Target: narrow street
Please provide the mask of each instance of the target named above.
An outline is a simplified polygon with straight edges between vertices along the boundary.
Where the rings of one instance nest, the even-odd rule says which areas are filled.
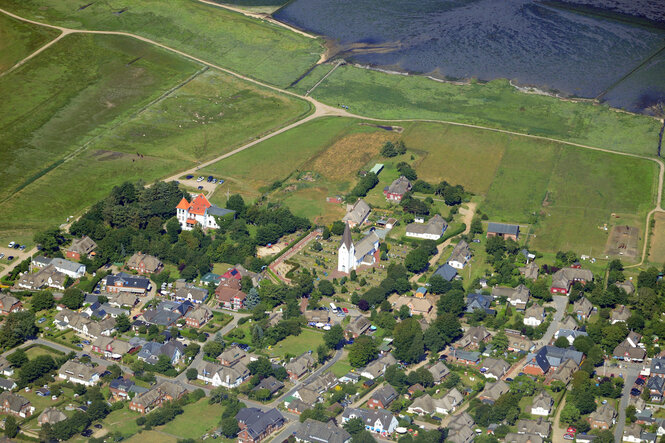
[[[543,337],[537,342],[537,347],[543,346],[548,344],[553,338],[555,333],[560,327],[560,323],[564,316],[566,312],[566,308],[568,303],[568,297],[566,296],[554,295],[552,304],[553,303],[556,309],[553,320],[547,330]]]

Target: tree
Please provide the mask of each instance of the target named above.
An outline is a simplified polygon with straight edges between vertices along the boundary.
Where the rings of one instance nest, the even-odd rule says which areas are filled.
[[[330,328],[330,330],[324,332],[324,342],[326,346],[330,349],[336,349],[339,345],[344,339],[344,332],[342,327],[340,324],[336,324]]]
[[[362,431],[352,436],[351,443],[377,443],[376,440],[369,431],[365,430]]]
[[[566,403],[561,412],[560,419],[566,423],[571,424],[579,420],[580,416],[580,412],[574,404],[570,403]]]
[[[6,418],[5,424],[4,435],[10,438],[15,438],[18,433],[19,429],[18,425],[14,416],[10,415]]]
[[[252,310],[255,307],[260,303],[259,292],[256,288],[251,288],[249,291],[245,300],[245,306],[248,310]]]
[[[501,353],[506,351],[508,347],[509,343],[508,337],[506,335],[504,331],[499,331],[494,337],[492,341],[492,344],[497,351]]]
[[[198,377],[198,373],[197,369],[193,368],[189,368],[186,372],[186,378],[190,381],[196,380]]]
[[[50,309],[54,306],[54,299],[52,294],[48,291],[42,291],[37,293],[32,297],[31,302],[31,308],[33,312],[37,312],[41,310],[45,310]]]
[[[415,363],[421,360],[424,353],[424,342],[422,330],[419,323],[414,318],[408,318],[397,325],[394,330],[393,335],[394,339],[393,344],[395,347],[394,354],[397,359],[410,363]]]
[[[364,366],[375,358],[378,354],[377,346],[373,339],[367,336],[359,336],[349,348],[349,362],[355,368]]]
[[[559,348],[568,348],[570,345],[568,339],[565,337],[561,336],[559,337],[558,337],[554,343],[555,346]]]
[[[124,332],[128,331],[131,327],[131,324],[129,318],[124,314],[120,314],[116,319],[116,323],[115,328],[120,332]]]
[[[317,359],[320,364],[323,364],[329,357],[329,348],[324,344],[322,344],[317,347]]]
[[[204,354],[209,357],[214,358],[215,358],[220,355],[223,349],[223,345],[214,341],[209,341],[204,344],[203,349]]]
[[[362,418],[354,417],[346,422],[343,427],[347,432],[353,436],[365,430],[365,428]]]
[[[233,194],[235,195],[231,195],[226,203],[226,209],[232,210],[236,212],[236,216],[241,217],[244,215],[246,208],[245,202],[241,195],[237,194]]]
[[[331,296],[335,293],[335,289],[331,281],[327,280],[324,279],[319,282],[318,288],[322,295],[327,296]]]
[[[228,438],[234,438],[240,430],[238,426],[237,420],[233,417],[227,417],[222,420],[221,426],[221,430],[223,435]]]
[[[345,229],[345,223],[341,221],[337,220],[335,221],[334,221],[331,228],[331,232],[335,235],[342,235]]]
[[[64,291],[65,292],[60,302],[67,307],[72,310],[78,310],[82,306],[85,296],[82,291],[76,288],[69,288]]]
[[[14,366],[18,368],[22,367],[29,360],[23,348],[19,348],[14,352],[7,356],[7,360]]]
[[[425,270],[429,263],[429,256],[424,250],[420,248],[415,249],[410,251],[405,258],[404,264],[409,271],[414,273],[418,273]]]

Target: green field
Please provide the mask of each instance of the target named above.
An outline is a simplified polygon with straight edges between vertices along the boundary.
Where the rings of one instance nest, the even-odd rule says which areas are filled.
[[[299,336],[289,336],[270,348],[265,350],[270,357],[278,357],[282,358],[287,354],[297,356],[311,350],[315,351],[320,344],[323,344],[323,333],[309,329],[303,329]]]
[[[45,44],[59,35],[59,31],[27,23],[17,20],[0,13],[0,73],[4,72]]]
[[[473,124],[570,141],[615,150],[647,155],[655,155],[660,124],[656,119],[617,111],[605,106],[566,101],[546,96],[518,92],[505,80],[498,80],[485,84],[474,83],[459,85],[434,81],[422,76],[391,75],[349,66],[341,66],[313,91],[313,97],[331,105],[343,104],[349,106],[349,111],[355,114],[384,119],[427,119],[442,120]],[[330,65],[319,65],[310,75],[320,78],[322,72],[330,70]],[[302,93],[312,85],[312,81],[306,81],[295,89]]]
[[[137,34],[240,73],[280,86],[288,86],[317,62],[323,50],[320,40],[306,37],[276,25],[194,0],[146,0],[128,3],[120,0],[109,0],[102,2],[82,2],[78,0],[60,0],[56,2],[45,0],[0,0],[0,6],[23,17],[71,28],[95,30],[122,31]]]
[[[172,421],[161,427],[156,428],[160,431],[183,438],[199,439],[205,433],[219,426],[221,415],[223,408],[219,405],[208,405],[208,399],[204,397],[197,402],[183,407],[184,412]]]
[[[71,35],[63,39],[16,70],[0,78],[0,126],[3,136],[0,140],[0,161],[3,166],[0,176],[0,199],[4,199],[56,165],[67,155],[113,126],[124,115],[137,111],[158,97],[161,92],[177,84],[196,71],[197,65],[159,49],[125,37],[113,36]]]
[[[16,124],[20,117],[4,122],[0,116],[3,127],[15,126],[0,143],[7,167],[0,174],[4,183],[15,183],[13,187],[1,187],[0,193],[8,210],[0,212],[0,238],[31,237],[33,231],[64,222],[67,216],[76,214],[104,196],[112,186],[128,180],[150,182],[219,155],[300,117],[310,111],[309,103],[271,91],[214,70],[207,70],[160,50],[124,37],[75,35],[63,40],[21,68],[0,80],[0,84],[20,83],[19,79],[29,76],[51,85],[50,73],[67,86],[50,98],[35,85],[38,95],[32,95],[28,84],[13,88],[21,93],[16,97],[7,90],[8,106],[17,106],[25,120],[25,125]],[[87,54],[96,65],[87,65],[90,72],[89,85],[79,85],[67,72],[78,69]],[[82,146],[86,148],[62,164],[62,158]],[[105,62],[99,58],[108,49],[112,49]],[[142,58],[128,66],[137,55]],[[28,109],[28,103],[40,110]],[[128,78],[134,81],[126,86]]]
[[[132,411],[125,407],[125,408],[111,412],[102,422],[102,424],[107,431],[112,432],[119,432],[126,438],[134,434],[138,431],[139,427],[136,423],[136,418],[141,416],[139,413]]]

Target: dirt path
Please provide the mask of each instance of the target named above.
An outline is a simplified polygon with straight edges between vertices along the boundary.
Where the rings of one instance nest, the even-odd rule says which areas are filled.
[[[39,54],[62,39],[62,38],[71,33],[71,31],[67,30],[61,30],[61,34],[56,37],[23,59],[18,62],[6,71],[0,73],[0,77],[8,74]]]
[[[557,410],[556,415],[554,419],[554,424],[552,428],[552,443],[564,443],[567,441],[562,437],[565,433],[565,429],[560,429],[560,416],[564,406],[565,406],[566,401],[565,394]]]
[[[665,164],[661,159],[637,154],[622,152],[541,136],[471,124],[443,120],[425,119],[398,119],[386,120],[357,115],[342,109],[330,106],[322,103],[309,96],[305,96],[267,84],[244,75],[240,74],[184,52],[141,36],[126,32],[114,31],[79,30],[44,23],[22,17],[0,8],[0,12],[21,21],[58,30],[63,34],[53,40],[59,40],[65,35],[77,33],[87,34],[116,35],[132,38],[148,43],[209,67],[270,90],[308,101],[314,108],[314,112],[306,117],[296,122],[209,161],[193,169],[176,174],[170,178],[180,176],[217,162],[253,146],[262,141],[289,130],[314,119],[325,116],[338,116],[390,123],[411,122],[424,122],[439,123],[489,131],[539,140],[559,143],[567,145],[601,152],[655,161],[659,168],[659,173],[655,207],[647,214],[645,226],[645,236],[641,261],[637,264],[626,267],[640,266],[645,262],[650,233],[649,224],[651,217],[657,212],[665,212],[662,207],[662,197],[665,172]],[[47,46],[39,49],[18,63],[16,68],[55,43],[51,41]],[[198,0],[216,6],[225,7],[205,0]]]
[[[466,227],[462,234],[468,234],[470,231],[470,225],[476,210],[477,205],[476,201],[467,203],[468,208],[460,207],[459,212],[463,215],[462,222],[465,223]],[[450,244],[452,238],[445,241],[437,246],[437,252],[430,260],[428,269],[434,267],[438,262],[444,249]],[[417,282],[418,280],[424,273],[413,275],[410,280],[412,282]]]

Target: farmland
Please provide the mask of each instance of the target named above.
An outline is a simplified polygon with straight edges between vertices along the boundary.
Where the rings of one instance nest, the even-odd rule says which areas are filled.
[[[54,30],[35,25],[30,24],[14,19],[3,14],[0,17],[0,73],[9,69],[18,62],[57,36],[59,32]]]
[[[26,120],[6,112],[3,127],[14,125],[0,144],[7,168],[1,174],[3,181],[15,186],[4,186],[0,192],[9,211],[2,211],[0,222],[6,235],[31,237],[31,232],[56,224],[102,197],[113,186],[128,180],[142,180],[149,182],[218,155],[309,112],[309,104],[253,85],[217,71],[208,70],[158,49],[125,37],[75,35],[67,37],[16,71],[0,79],[0,84],[17,83],[17,79],[27,75],[49,85],[56,81],[66,85],[54,97],[38,84],[31,88],[31,83],[3,89],[7,98],[6,105],[22,112]],[[87,87],[76,82],[69,72],[78,70],[86,57],[95,62],[80,69],[84,75],[88,68]],[[99,57],[108,47],[110,56],[104,61]],[[63,157],[76,152],[63,164]],[[134,80],[127,86],[128,77]]]
[[[606,107],[583,102],[576,103],[541,95],[520,93],[505,80],[497,80],[484,84],[473,82],[463,85],[439,82],[418,76],[391,75],[350,66],[341,66],[316,88],[311,95],[315,98],[331,105],[345,104],[352,113],[379,119],[427,119],[442,120],[479,125],[596,146],[614,150],[654,156],[660,127],[658,120],[648,117],[619,112]],[[319,78],[330,69],[330,65],[318,65],[310,75]],[[302,88],[296,87],[299,92],[303,93],[316,82],[304,81]]]
[[[78,0],[62,0],[55,2],[44,0],[1,0],[0,6],[20,16],[70,28],[130,32],[162,43],[237,72],[280,86],[287,86],[303,74],[318,61],[322,50],[320,41],[297,34],[282,27],[258,20],[218,7],[191,0],[173,0],[169,1],[151,0],[128,3],[116,0],[92,3],[86,6]]]

